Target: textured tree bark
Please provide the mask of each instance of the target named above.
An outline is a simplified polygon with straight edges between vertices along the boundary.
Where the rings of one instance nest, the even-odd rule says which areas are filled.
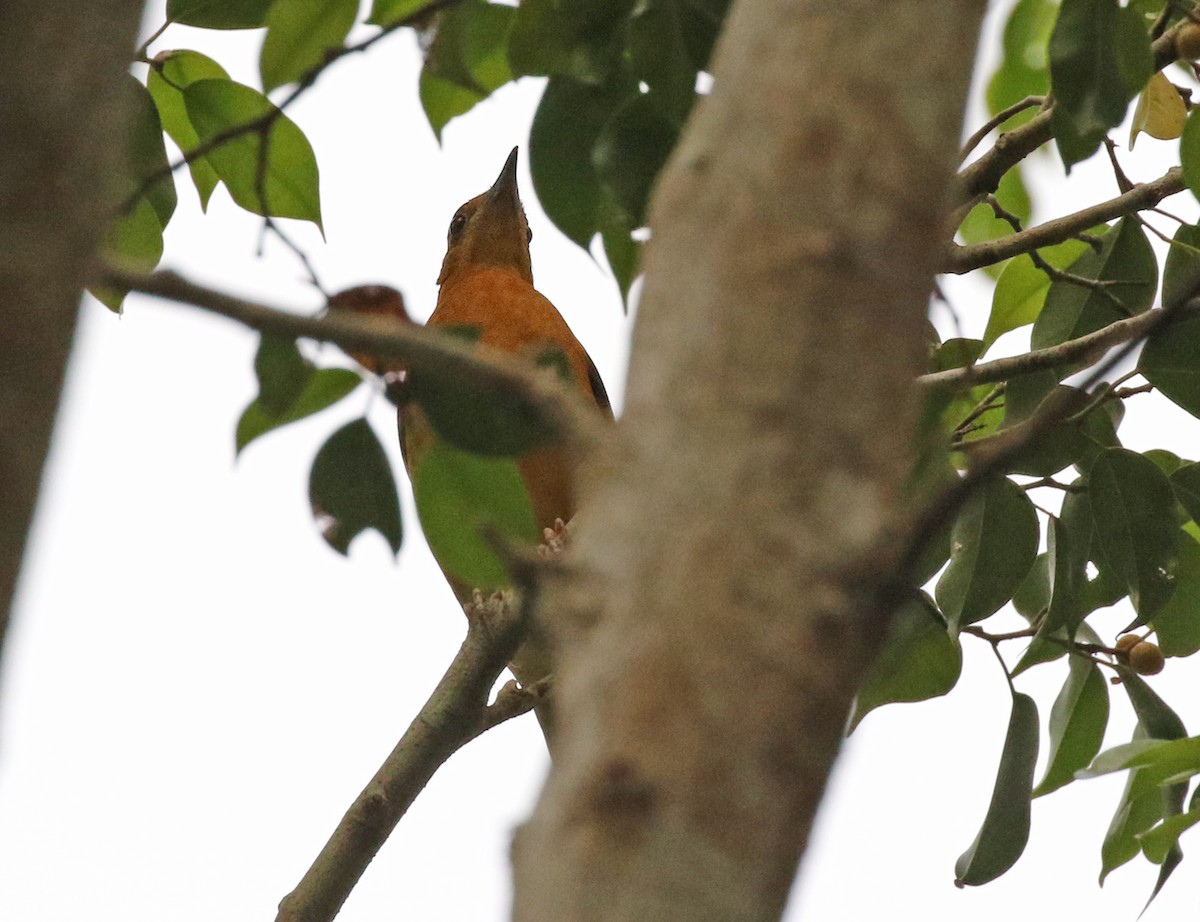
[[[118,90],[134,49],[142,0],[82,0],[68,4],[46,3],[42,0],[5,0],[0,5],[0,227],[0,310],[4,319],[0,341],[0,478],[4,499],[0,504],[0,641],[2,645],[71,344],[83,280],[115,188],[110,180],[125,134]]]
[[[764,920],[779,918],[839,744],[850,700],[873,654],[889,614],[872,552],[900,501],[915,405],[914,377],[923,369],[924,315],[942,241],[940,232],[984,1],[738,0],[718,49],[713,94],[698,107],[656,193],[621,439],[598,465],[595,486],[579,517],[579,572],[547,585],[544,608],[562,634],[565,659],[556,678],[563,723],[560,748],[536,814],[515,842],[515,918],[523,922]]]

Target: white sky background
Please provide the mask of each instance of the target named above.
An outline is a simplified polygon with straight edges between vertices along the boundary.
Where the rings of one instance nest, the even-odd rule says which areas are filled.
[[[305,494],[309,464],[323,437],[367,407],[399,471],[390,406],[365,388],[331,411],[267,436],[233,460],[233,424],[255,391],[251,364],[257,337],[236,324],[164,302],[131,297],[121,319],[87,298],[0,687],[0,920],[264,920],[298,880],[344,811],[399,737],[456,650],[465,624],[417,532],[407,496],[405,545],[397,566],[376,534],[358,539],[347,561],[325,547],[311,522]],[[1098,889],[1099,845],[1124,781],[1119,777],[1080,782],[1035,803],[1032,840],[1018,866],[991,886],[961,892],[952,886],[954,859],[971,843],[986,810],[1008,713],[1008,690],[985,644],[966,642],[964,678],[947,699],[882,709],[866,719],[839,761],[788,919],[851,920],[916,915],[928,920],[1083,917],[1133,921],[1152,886],[1155,871],[1139,858]],[[449,126],[439,149],[416,100],[419,55],[409,32],[335,65],[291,111],[317,151],[328,244],[309,226],[286,222],[330,290],[378,280],[398,286],[420,318],[432,311],[447,222],[458,204],[490,185],[513,144],[525,145],[542,82],[525,78]],[[440,769],[350,898],[341,919],[503,920],[510,895],[507,850],[513,827],[528,814],[548,763],[532,717],[487,733]],[[217,192],[205,217],[185,177],[162,264],[220,288],[304,311],[319,305],[293,256],[273,241],[255,257],[260,222]],[[535,204],[524,158],[520,177],[532,226],[535,278],[590,350],[619,406],[629,330],[612,279],[554,229]],[[1138,397],[1121,431],[1127,445],[1200,457],[1200,422],[1154,398]],[[1101,159],[1077,168],[1065,184],[1056,158],[1040,157],[1037,190],[1055,198],[1042,219],[1117,192]],[[212,34],[175,27],[153,48],[194,47],[217,58],[236,79],[255,84],[259,33]],[[1145,918],[1152,922],[1196,912],[1195,855],[1185,862]],[[1194,664],[1171,662],[1152,685],[1200,729]],[[1126,167],[1138,181],[1159,176],[1176,154],[1175,144],[1143,137]],[[990,300],[969,283],[948,287],[967,334],[982,330]],[[1017,683],[1038,698],[1043,727],[1066,667],[1048,665]],[[1108,745],[1127,741],[1134,720],[1116,688]],[[1121,610],[1100,624],[1109,640],[1129,615]],[[1194,215],[1194,203],[1180,195],[1167,206]]]

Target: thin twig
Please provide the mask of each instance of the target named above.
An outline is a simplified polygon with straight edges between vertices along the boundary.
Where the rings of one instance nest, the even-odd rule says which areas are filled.
[[[470,343],[442,331],[409,324],[402,325],[388,318],[332,313],[319,317],[299,315],[240,298],[195,284],[172,272],[162,271],[144,275],[102,266],[96,280],[104,284],[199,307],[262,332],[335,343],[345,351],[363,353],[394,361],[413,372],[452,378],[479,389],[518,400],[542,416],[569,445],[585,450],[601,437],[602,417],[555,376],[533,368],[502,351]]]
[[[968,138],[960,152],[959,163],[963,162],[987,135],[1014,116],[1030,108],[1046,105],[1047,97],[1031,95],[1001,111],[982,126]]]
[[[333,919],[368,865],[433,774],[454,752],[496,724],[533,709],[538,694],[506,685],[490,708],[486,701],[491,688],[520,643],[524,628],[519,605],[499,604],[484,612],[477,609],[469,619],[466,639],[438,685],[389,756],[346,813],[320,853],[293,891],[281,900],[276,922],[328,922]]]
[[[1117,321],[1097,331],[1055,346],[1035,350],[1022,354],[964,368],[957,368],[921,375],[916,380],[922,387],[939,389],[950,388],[956,389],[997,382],[1047,369],[1056,368],[1125,342],[1141,339],[1163,322],[1167,308],[1161,308]],[[1180,313],[1191,313],[1200,310],[1200,297],[1180,305],[1174,309]]]
[[[943,259],[942,271],[962,274],[1038,248],[1057,244],[1096,225],[1155,206],[1162,200],[1186,189],[1181,168],[1173,166],[1166,174],[1151,182],[1135,186],[1132,190],[1109,200],[1071,214],[996,240],[968,246],[950,243]]]

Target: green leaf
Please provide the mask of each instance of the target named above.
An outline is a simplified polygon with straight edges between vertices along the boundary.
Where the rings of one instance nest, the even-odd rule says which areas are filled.
[[[1146,237],[1136,220],[1125,218],[1103,237],[1099,252],[1090,250],[1070,265],[1068,271],[1073,275],[1101,283],[1101,288],[1085,287],[1070,281],[1060,281],[1052,284],[1046,296],[1044,306],[1034,325],[1032,339],[1034,349],[1054,346],[1100,329],[1114,322],[1147,311],[1153,302],[1157,285],[1157,261]]]
[[[1050,585],[1050,600],[1041,630],[1050,633],[1062,628],[1072,631],[1086,613],[1082,610],[1081,590],[1087,579],[1086,569],[1087,547],[1075,548],[1073,531],[1052,515],[1047,527],[1049,581]]]
[[[243,412],[237,425],[235,437],[235,448],[237,455],[255,439],[275,429],[308,417],[338,402],[356,389],[362,381],[354,371],[338,368],[317,369],[308,380],[302,392],[286,410],[276,415],[268,412],[258,398],[252,401]]]
[[[444,571],[467,588],[489,591],[510,585],[510,580],[487,535],[490,530],[522,543],[537,543],[540,534],[531,503],[516,463],[510,459],[485,458],[457,450],[442,442],[435,442],[423,456],[412,473],[415,503],[430,549]]]
[[[359,5],[357,0],[274,0],[266,16],[267,33],[261,49],[260,70],[264,91],[268,92],[286,84],[294,82],[324,62],[327,52],[341,47],[355,20]]]
[[[1154,616],[1152,622],[1158,644],[1165,656],[1189,656],[1200,650],[1200,544],[1190,535],[1185,533],[1180,537],[1179,556],[1175,571],[1176,588],[1172,596]]]
[[[132,211],[120,217],[107,228],[99,247],[99,255],[104,262],[141,273],[147,273],[153,270],[161,258],[163,250],[162,230],[158,216],[150,202],[144,197],[139,199]],[[94,286],[89,289],[93,295],[112,311],[121,313],[123,300],[129,289],[116,289],[100,286]]]
[[[519,5],[510,37],[508,55],[514,73],[520,75],[565,75],[587,83],[600,85],[620,66],[624,49],[622,27],[635,0],[525,0]]]
[[[165,173],[168,163],[163,136],[163,130],[155,104],[147,89],[135,78],[128,75],[124,84],[132,98],[129,102],[129,108],[132,113],[130,138],[126,164],[128,181],[125,194],[132,194],[150,176]],[[173,178],[169,175],[165,175],[142,193],[154,209],[161,228],[165,229],[178,203]]]
[[[1050,751],[1044,777],[1032,793],[1035,798],[1049,793],[1073,781],[1075,772],[1086,767],[1100,750],[1109,716],[1109,701],[1106,681],[1096,665],[1085,656],[1072,656],[1067,679],[1053,705],[1049,723]]]
[[[600,227],[602,192],[597,174],[592,162],[592,152],[602,129],[620,103],[637,90],[633,83],[592,86],[564,76],[554,76],[548,82],[532,123],[529,144],[530,169],[537,198],[552,221],[568,238],[585,248]]]
[[[1174,572],[1178,556],[1179,531],[1175,515],[1175,496],[1167,479],[1151,461],[1134,452],[1116,448],[1102,451],[1090,470],[1088,492],[1096,535],[1106,568],[1127,589],[1138,616],[1135,624],[1146,624],[1171,596],[1175,586]]]
[[[1163,815],[1163,799],[1157,787],[1146,792],[1146,786],[1136,782],[1139,771],[1133,771],[1130,775],[1102,844],[1101,853],[1102,865],[1099,881],[1101,886],[1110,872],[1131,860],[1139,853],[1140,847],[1137,836],[1152,827]],[[1134,740],[1144,735],[1140,724]]]
[[[183,94],[188,116],[203,143],[223,133],[273,114],[274,118],[264,146],[260,130],[243,133],[212,149],[206,156],[238,205],[256,214],[310,220],[323,232],[320,209],[318,168],[311,146],[301,130],[265,97],[252,88],[224,79],[203,79],[188,85]],[[265,168],[260,196],[260,157],[265,157]]]
[[[167,17],[169,21],[202,28],[215,29],[242,29],[262,27],[272,0],[167,0]]]
[[[1142,453],[1170,478],[1185,462],[1177,455],[1170,451],[1163,449],[1151,449]]]
[[[163,128],[181,150],[187,152],[199,147],[200,139],[187,114],[182,89],[199,80],[214,78],[228,78],[228,74],[217,62],[198,52],[186,50],[167,51],[157,56],[149,71],[147,86],[156,104]],[[202,209],[206,209],[210,196],[221,179],[205,158],[197,158],[187,165],[199,196]]]
[[[1014,594],[1012,600],[1014,607],[1021,616],[1032,623],[1037,621],[1045,612],[1049,604],[1051,590],[1049,568],[1049,555],[1039,554],[1029,572]]]
[[[373,0],[372,9],[366,23],[386,27],[398,21],[408,19],[418,13],[424,8],[431,5],[432,0]]]
[[[1025,578],[1036,558],[1039,532],[1037,519],[1032,503],[1019,487],[1006,478],[998,478],[979,489],[966,503],[956,519],[951,536],[951,561],[935,588],[938,606],[945,614],[954,633],[962,626],[984,619],[994,613],[1009,600]]]
[[[880,653],[858,694],[849,726],[851,732],[870,711],[884,704],[896,702],[916,702],[946,694],[955,686],[961,673],[962,655],[958,641],[947,633],[946,626],[929,596],[922,591],[916,598],[902,606],[896,611]]]
[[[1002,334],[1034,322],[1041,312],[1051,285],[1051,279],[1043,270],[1037,267],[1028,255],[1022,254],[1011,259],[1005,264],[994,289],[992,307],[983,339],[985,348],[990,347]],[[1037,253],[1054,268],[1063,269],[1091,250],[1087,243],[1075,238],[1054,246],[1043,248]]]
[[[516,12],[512,7],[486,3],[481,0],[463,0],[439,14],[437,27],[419,80],[419,93],[423,108],[436,136],[440,139],[442,130],[451,119],[464,113],[514,77],[507,58],[508,37]]]
[[[1200,353],[1200,315],[1194,314],[1173,319],[1153,333],[1148,339],[1141,353],[1138,368],[1142,375],[1167,398],[1194,416],[1200,417],[1200,362],[1196,361]]]
[[[1144,854],[1152,863],[1163,864],[1171,851],[1177,844],[1180,835],[1188,829],[1200,822],[1200,810],[1193,810],[1186,813],[1171,816],[1153,828],[1136,836]]]
[[[959,228],[959,234],[965,244],[972,245],[1010,236],[1015,231],[1008,222],[997,217],[989,204],[983,203],[972,208]],[[995,194],[998,201],[1005,209],[1019,218],[1023,225],[1028,222],[1031,212],[1031,203],[1019,166],[1006,172],[1001,179]],[[1001,275],[1006,262],[987,265],[984,270],[994,277]]]
[[[1050,71],[1055,104],[1051,112],[1059,150],[1066,168],[1091,156],[1098,148],[1108,131],[1122,123],[1129,102],[1144,87],[1154,70],[1148,32],[1141,16],[1134,10],[1119,6],[1117,0],[1063,0],[1049,43]]]
[[[312,466],[309,483],[309,497],[314,517],[327,544],[345,556],[353,539],[367,529],[376,529],[397,555],[402,543],[401,513],[395,480],[385,452],[366,419],[351,421],[335,432],[318,451]]]
[[[1047,46],[1058,11],[1057,0],[1020,0],[1013,9],[1006,24],[1003,36],[1003,59],[989,82],[986,95],[989,112],[994,115],[1030,96],[1044,96],[1049,89]],[[1014,126],[1031,118],[1036,110],[1028,110],[1014,118],[1009,124]]]
[[[1173,238],[1173,244],[1168,250],[1164,265],[1162,287],[1162,304],[1170,308],[1200,293],[1200,225],[1180,225]]]
[[[996,879],[1013,866],[1023,851],[1028,840],[1031,808],[1031,790],[1038,749],[1038,715],[1035,702],[1028,695],[1013,693],[1013,706],[992,798],[984,822],[974,842],[958,859],[955,869],[957,886],[977,886]]]
[[[1015,678],[1023,672],[1037,665],[1055,661],[1067,655],[1065,643],[1071,640],[1066,629],[1060,629],[1049,634],[1041,632],[1034,637],[1010,673],[1011,678]],[[1075,631],[1075,639],[1087,643],[1101,644],[1101,640],[1086,623],[1081,623]]]
[[[1184,181],[1195,197],[1200,198],[1200,120],[1195,116],[1194,109],[1186,121],[1180,143],[1180,160],[1182,167]]]
[[[643,94],[629,99],[617,109],[601,131],[593,151],[593,163],[601,182],[611,193],[615,202],[631,216],[639,227],[645,224],[647,200],[660,172],[677,140],[679,127],[664,118],[648,95]]]

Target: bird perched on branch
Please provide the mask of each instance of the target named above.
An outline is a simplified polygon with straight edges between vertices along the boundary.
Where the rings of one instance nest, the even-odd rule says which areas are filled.
[[[532,236],[518,192],[516,169],[518,151],[514,147],[492,188],[466,202],[456,211],[449,225],[447,250],[438,280],[439,296],[428,326],[472,328],[484,345],[529,358],[531,363],[550,350],[561,356],[566,378],[607,417],[613,417],[610,403],[596,367],[553,304],[534,288],[529,246]],[[574,462],[561,445],[551,443],[517,455],[515,462],[540,529],[553,529],[557,520],[568,522],[575,513]],[[400,406],[401,441],[409,476],[417,485],[425,464],[439,464],[435,447],[441,439],[418,402]],[[522,645],[509,664],[522,686],[529,686],[554,671],[548,644],[534,632]],[[460,604],[470,604],[475,589],[487,591],[500,587],[470,585],[454,573],[454,567],[430,540],[431,547]],[[538,717],[549,742],[551,730],[550,703],[546,700],[538,704]],[[427,531],[440,510],[423,508],[418,490],[418,511]],[[367,307],[347,303],[347,307],[365,311]]]

